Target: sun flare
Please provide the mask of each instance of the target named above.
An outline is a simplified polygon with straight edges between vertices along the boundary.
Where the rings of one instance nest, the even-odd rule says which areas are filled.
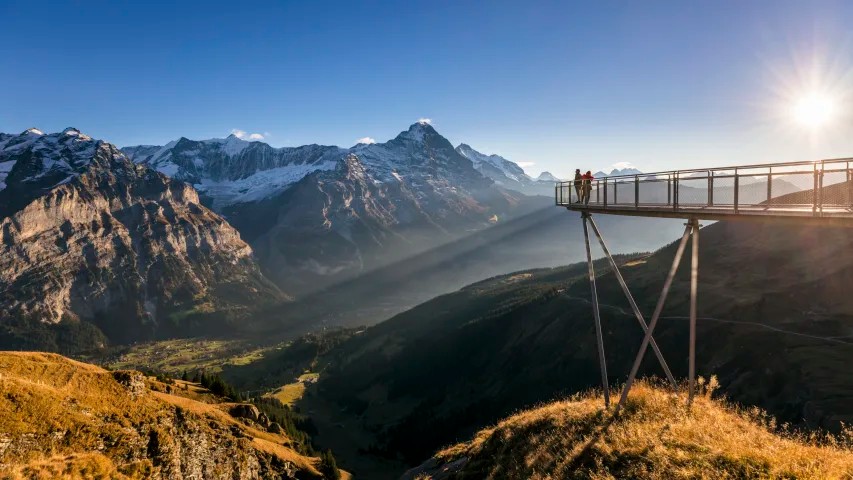
[[[828,95],[813,92],[805,95],[796,100],[792,108],[792,115],[794,120],[801,125],[813,129],[825,126],[831,123],[836,116],[837,110],[837,102]]]

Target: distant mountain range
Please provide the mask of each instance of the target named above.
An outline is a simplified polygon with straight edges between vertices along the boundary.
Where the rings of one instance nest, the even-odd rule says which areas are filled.
[[[530,179],[519,166],[501,157],[484,155],[463,144],[455,148],[428,123],[418,122],[386,143],[360,144],[347,148],[315,145],[275,148],[261,142],[248,142],[235,137],[196,141],[182,138],[162,146],[129,146],[122,150],[136,162],[194,185],[206,205],[225,216],[254,248],[267,276],[288,292],[302,294],[404,258],[529,211],[533,202],[523,194],[552,194],[554,186]]]
[[[4,251],[0,264],[1,346],[37,348],[62,351],[169,336],[228,331],[233,321],[259,306],[288,300],[454,241],[539,208],[548,203],[521,193],[552,192],[551,182],[541,188],[515,164],[501,157],[484,155],[462,144],[456,149],[428,123],[415,123],[389,142],[357,145],[351,148],[313,145],[278,149],[261,142],[248,142],[235,137],[197,141],[182,138],[162,146],[116,147],[71,128],[50,135],[33,128],[19,134],[0,134],[0,213]]]
[[[602,171],[598,171],[592,175],[596,178],[603,178],[616,176],[629,175],[634,175],[644,173],[639,170],[634,168],[625,168],[623,169],[613,168],[609,174]]]
[[[71,128],[50,135],[33,128],[19,134],[0,134],[0,213],[4,254],[0,264],[0,310],[7,319],[0,323],[0,345],[68,351],[156,338],[231,331],[253,312],[298,297],[308,299],[339,284],[354,292],[347,282],[364,275],[387,283],[395,271],[430,272],[432,285],[419,288],[415,279],[399,278],[389,290],[395,302],[381,307],[390,312],[468,281],[528,265],[554,265],[562,262],[547,238],[535,235],[524,242],[534,255],[509,254],[532,222],[562,231],[562,224],[544,220],[559,217],[535,212],[551,206],[555,177],[546,171],[534,180],[512,161],[497,155],[486,155],[463,143],[455,147],[427,123],[417,122],[388,142],[341,147],[314,145],[280,148],[231,136],[223,139],[193,140],[182,137],[163,146],[116,147]],[[436,277],[448,262],[442,255],[458,259],[448,282]],[[368,312],[389,297],[386,291],[370,293]]]

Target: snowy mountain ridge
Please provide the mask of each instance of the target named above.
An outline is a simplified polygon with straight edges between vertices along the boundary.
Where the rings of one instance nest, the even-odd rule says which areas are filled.
[[[498,155],[487,155],[477,151],[463,142],[455,149],[462,155],[472,161],[475,168],[483,174],[483,170],[495,169],[508,179],[518,182],[527,182],[534,181],[518,165]],[[494,180],[500,184],[500,180]]]
[[[602,171],[596,172],[593,176],[596,178],[603,178],[616,176],[629,175],[635,175],[643,173],[643,172],[635,168],[628,167],[623,169],[613,168],[609,174]]]
[[[517,164],[499,155],[493,154],[489,155],[479,152],[467,144],[463,143],[455,148],[459,154],[472,161],[475,169],[485,176],[493,180],[496,184],[506,188],[512,189],[528,195],[552,195],[553,186],[546,176],[546,180],[535,179],[526,174],[522,168]]]
[[[233,135],[223,139],[192,140],[182,137],[163,146],[132,146],[121,149],[135,162],[148,165],[167,175],[193,184],[198,191],[212,200],[212,206],[218,210],[237,204],[253,202],[276,196],[311,174],[340,168],[349,156],[355,155],[376,182],[398,182],[404,177],[419,178],[425,182],[436,182],[441,176],[438,171],[461,175],[457,180],[470,183],[473,171],[457,159],[441,164],[442,155],[425,154],[423,148],[445,150],[453,147],[427,123],[417,122],[391,140],[384,143],[359,144],[347,149],[334,146],[311,145],[275,148],[263,142],[242,140]]]
[[[263,142],[242,140],[233,134],[224,139],[192,140],[182,137],[163,146],[134,146],[121,149],[135,162],[148,165],[166,175],[192,184],[203,195],[212,199],[212,206],[217,210],[230,205],[256,201],[276,195],[311,173],[324,170],[333,170],[345,151],[337,147],[313,145],[294,147],[274,148]]]

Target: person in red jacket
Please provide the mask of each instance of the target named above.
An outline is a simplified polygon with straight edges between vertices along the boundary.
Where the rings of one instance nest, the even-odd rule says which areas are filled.
[[[592,186],[592,180],[594,180],[594,176],[592,175],[591,171],[587,171],[581,178],[583,183],[582,187],[583,193],[583,202],[586,206],[589,203],[591,194]]]

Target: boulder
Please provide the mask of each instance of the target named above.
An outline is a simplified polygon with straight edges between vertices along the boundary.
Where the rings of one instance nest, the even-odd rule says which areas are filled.
[[[244,418],[253,421],[257,422],[261,413],[256,406],[249,404],[238,404],[233,407],[230,411],[231,415],[236,418]]]
[[[135,398],[145,393],[146,388],[144,375],[136,371],[126,370],[113,371],[112,374],[114,379],[128,390],[131,396]]]
[[[267,415],[263,413],[260,413],[258,417],[257,422],[265,428],[269,427],[270,421]]]

